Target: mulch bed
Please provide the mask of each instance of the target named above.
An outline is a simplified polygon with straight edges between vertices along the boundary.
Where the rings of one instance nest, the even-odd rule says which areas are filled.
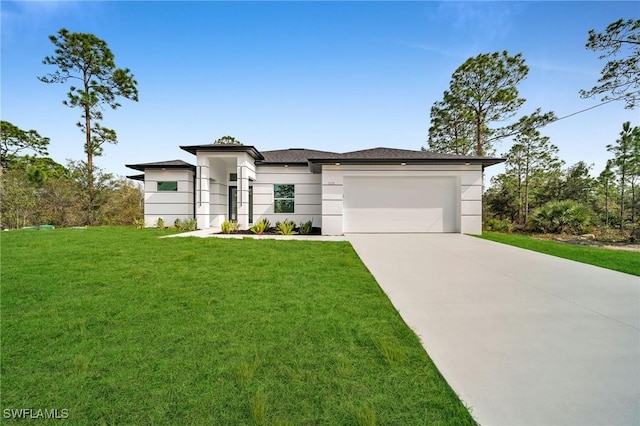
[[[249,230],[237,230],[239,231],[234,231],[228,234],[233,235],[258,235],[253,232]],[[321,228],[314,227],[310,233],[304,235],[315,235],[320,236],[321,234]],[[262,235],[280,235],[276,233],[275,229],[272,228],[267,231],[263,232]],[[220,234],[224,234],[221,232],[217,233]],[[298,234],[295,235],[299,235],[299,232]]]

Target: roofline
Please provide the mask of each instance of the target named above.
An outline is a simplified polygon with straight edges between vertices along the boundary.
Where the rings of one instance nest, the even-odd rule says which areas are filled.
[[[129,179],[141,181],[145,181],[144,180],[145,175],[143,174],[139,174],[137,175],[127,175],[126,177]]]
[[[262,160],[255,162],[256,166],[283,166],[287,165],[294,166],[306,166],[310,165],[308,160],[300,161],[280,161],[274,162]]]
[[[311,164],[315,163],[320,164],[333,164],[337,163],[344,164],[392,164],[405,163],[405,165],[418,164],[440,164],[444,163],[463,164],[478,164],[487,167],[507,161],[502,158],[481,157],[481,158],[476,157],[474,158],[370,158],[366,159],[362,158],[338,158],[310,159],[307,161]]]
[[[147,164],[143,163],[141,164],[125,164],[126,167],[136,170],[143,171],[143,172],[147,169],[188,169],[194,171],[196,170],[196,166],[191,164],[177,165],[167,165]]]
[[[263,156],[254,146],[250,145],[225,145],[221,144],[217,145],[209,144],[204,145],[198,145],[180,146],[180,148],[196,156],[198,152],[245,152],[252,156],[253,160],[264,160]]]

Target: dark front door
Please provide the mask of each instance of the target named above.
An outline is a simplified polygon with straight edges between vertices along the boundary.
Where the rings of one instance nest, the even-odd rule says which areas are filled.
[[[237,186],[230,186],[229,189],[228,212],[228,216],[229,220],[233,221],[237,221],[237,208],[238,204],[237,193]],[[253,188],[251,185],[249,188],[249,223],[253,223]]]

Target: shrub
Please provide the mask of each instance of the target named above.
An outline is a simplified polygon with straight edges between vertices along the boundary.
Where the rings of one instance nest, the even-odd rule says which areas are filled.
[[[294,235],[298,233],[296,232],[295,231],[295,222],[286,219],[282,222],[277,222],[276,225],[276,233],[282,235]]]
[[[222,223],[221,228],[222,233],[227,234],[229,234],[238,230],[239,226],[237,222],[227,220]]]
[[[511,232],[512,228],[511,222],[509,220],[505,219],[502,220],[494,218],[486,220],[485,226],[485,230],[489,231],[506,232]]]
[[[312,229],[312,219],[308,221],[303,223],[300,223],[299,228],[299,233],[302,234],[307,234],[311,233]]]
[[[550,233],[581,233],[590,221],[590,212],[589,208],[581,204],[571,200],[563,200],[561,201],[551,201],[536,209],[531,216],[528,225],[529,229],[537,232]]]
[[[182,220],[181,224],[182,228],[181,229],[185,231],[194,231],[196,230],[197,222],[195,218],[189,218]]]
[[[161,217],[159,217],[156,222],[156,224],[157,228],[162,229],[166,228],[165,227],[165,222],[163,218]]]
[[[136,218],[133,222],[134,226],[138,229],[140,229],[144,228],[144,219]]]
[[[176,219],[174,222],[174,227],[179,230],[186,231],[194,231],[196,228],[196,220],[193,218],[187,218],[183,219]]]
[[[270,226],[270,222],[265,218],[255,224],[251,227],[250,226],[250,231],[256,234],[261,235],[266,231],[268,230]]]

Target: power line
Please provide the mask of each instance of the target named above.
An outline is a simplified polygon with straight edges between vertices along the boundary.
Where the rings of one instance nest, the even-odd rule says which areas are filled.
[[[549,124],[568,118],[587,111],[601,106],[615,101],[616,99],[611,99],[609,100],[601,103],[584,109],[564,116],[555,119],[546,124]]]

